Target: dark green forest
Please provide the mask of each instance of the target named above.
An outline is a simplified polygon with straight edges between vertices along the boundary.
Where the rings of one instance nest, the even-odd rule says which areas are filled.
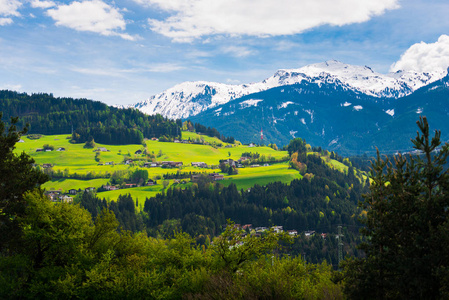
[[[105,144],[140,144],[144,138],[167,136],[172,137],[181,136],[182,122],[169,120],[159,115],[149,116],[135,109],[121,109],[107,105],[101,102],[84,99],[57,98],[50,94],[26,94],[3,90],[0,94],[0,109],[3,113],[3,122],[9,122],[10,117],[19,117],[17,125],[22,128],[29,122],[29,133],[47,134],[48,135],[73,133],[73,142],[85,143],[91,136],[97,142]]]

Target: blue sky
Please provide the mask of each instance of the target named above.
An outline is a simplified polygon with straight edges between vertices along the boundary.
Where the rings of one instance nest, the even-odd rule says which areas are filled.
[[[236,84],[260,81],[270,76],[278,69],[289,69],[334,59],[350,64],[370,66],[373,70],[382,73],[398,69],[413,69],[424,71],[449,67],[449,1],[445,0],[261,0],[98,0],[82,1],[0,0],[0,89],[8,89],[31,93],[41,92],[52,93],[56,96],[79,97],[102,101],[111,104],[128,104],[138,102],[184,81],[202,80]]]

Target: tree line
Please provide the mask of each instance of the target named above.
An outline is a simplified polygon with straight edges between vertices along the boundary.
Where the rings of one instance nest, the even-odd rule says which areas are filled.
[[[65,134],[73,132],[72,138],[73,142],[86,142],[91,136],[97,142],[107,144],[138,144],[142,142],[144,137],[148,138],[164,136],[181,137],[182,120],[173,121],[159,115],[149,116],[135,109],[121,109],[107,105],[101,102],[84,99],[57,98],[50,94],[28,94],[2,90],[0,94],[0,109],[3,113],[4,121],[8,123],[10,117],[19,116],[17,125],[23,127],[29,122],[28,133],[51,134]]]

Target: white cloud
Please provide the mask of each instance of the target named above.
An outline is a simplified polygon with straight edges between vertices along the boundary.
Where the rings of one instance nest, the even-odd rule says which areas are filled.
[[[237,57],[245,57],[251,55],[255,53],[256,52],[252,50],[245,47],[239,46],[228,46],[223,48],[222,47],[222,52]]]
[[[163,63],[161,64],[156,64],[142,67],[138,68],[122,69],[114,68],[87,68],[75,67],[71,68],[72,71],[83,74],[88,75],[98,76],[115,77],[124,77],[128,74],[135,73],[133,74],[150,72],[159,73],[166,73],[183,69],[185,68],[177,64],[167,63]]]
[[[181,70],[182,69],[184,69],[185,68],[177,64],[167,63],[165,64],[158,64],[150,66],[149,66],[147,70],[150,72],[160,73],[164,73]]]
[[[119,10],[99,0],[91,0],[93,1],[73,2],[68,5],[59,5],[57,8],[48,10],[47,14],[56,21],[56,25],[68,27],[80,31],[88,31],[98,33],[107,36],[119,36],[128,40],[134,40],[137,38],[128,34],[117,32],[117,30],[125,30],[127,24]]]
[[[5,90],[20,91],[22,89],[22,85],[18,84],[3,84],[5,85],[0,85],[0,90]]]
[[[0,18],[0,26],[8,25],[14,22],[13,21],[11,18],[10,18]]]
[[[0,0],[0,26],[8,25],[9,24],[13,23],[13,20],[9,17],[13,16],[17,17],[21,15],[18,11],[22,4],[20,1],[16,0]]]
[[[56,6],[55,2],[51,1],[46,1],[35,0],[31,1],[31,6],[34,8],[40,8],[45,9]]]
[[[399,8],[398,0],[262,0],[178,0],[133,0],[137,3],[147,6],[156,7],[172,14],[164,20],[152,19],[147,20],[152,30],[171,38],[175,41],[182,42],[187,42],[203,36],[217,34],[265,36],[273,36],[297,34],[318,26],[327,24],[337,26],[368,21],[374,16],[383,14],[386,10]]]
[[[400,60],[395,63],[390,67],[390,71],[393,72],[400,70],[410,70],[422,72],[442,71],[446,71],[449,66],[449,35],[441,35],[437,42],[428,44],[424,42],[414,44],[402,54]]]

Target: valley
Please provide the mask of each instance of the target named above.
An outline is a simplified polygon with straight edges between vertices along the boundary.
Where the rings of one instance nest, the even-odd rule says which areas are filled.
[[[230,145],[217,139],[190,132],[182,132],[183,140],[203,141],[209,145],[153,141],[145,140],[146,147],[137,144],[125,145],[106,145],[96,143],[96,147],[92,149],[83,148],[84,144],[70,144],[70,135],[59,135],[43,136],[38,139],[31,139],[26,136],[22,137],[23,142],[17,143],[16,154],[23,151],[31,156],[39,167],[45,171],[44,164],[50,164],[52,172],[61,174],[63,178],[56,178],[44,184],[43,188],[50,190],[59,190],[68,193],[69,189],[83,190],[92,186],[97,190],[104,185],[108,184],[111,174],[118,171],[132,172],[138,169],[145,169],[148,173],[148,178],[157,181],[157,185],[135,187],[111,191],[98,192],[98,197],[116,201],[120,194],[131,194],[132,198],[141,199],[150,198],[165,189],[163,185],[164,175],[182,173],[187,173],[187,177],[180,181],[179,186],[191,184],[189,173],[212,173],[221,172],[218,161],[228,159],[239,160],[245,152],[256,152],[267,159],[269,165],[265,166],[238,168],[238,174],[232,175],[225,174],[222,183],[226,186],[233,183],[240,189],[247,189],[256,184],[264,185],[273,181],[279,181],[286,183],[302,177],[296,170],[289,168],[287,151],[276,151],[269,147],[250,147],[240,144]],[[144,167],[145,163],[154,161],[158,162],[167,161],[182,162],[182,166],[174,168],[154,167]],[[42,148],[45,144],[53,146],[55,150],[49,151],[36,152],[36,149]],[[204,162],[209,167],[205,168],[192,166],[192,162]],[[168,179],[168,186],[177,185],[174,179]],[[100,161],[95,160],[96,153],[100,153]],[[148,155],[135,153],[145,150]],[[76,176],[86,177],[84,179],[72,179]],[[270,160],[283,162],[269,163]],[[57,151],[58,148],[64,148],[64,151]],[[94,151],[100,149],[107,151]],[[133,161],[125,163],[128,159]],[[214,146],[218,144],[222,147]]]

